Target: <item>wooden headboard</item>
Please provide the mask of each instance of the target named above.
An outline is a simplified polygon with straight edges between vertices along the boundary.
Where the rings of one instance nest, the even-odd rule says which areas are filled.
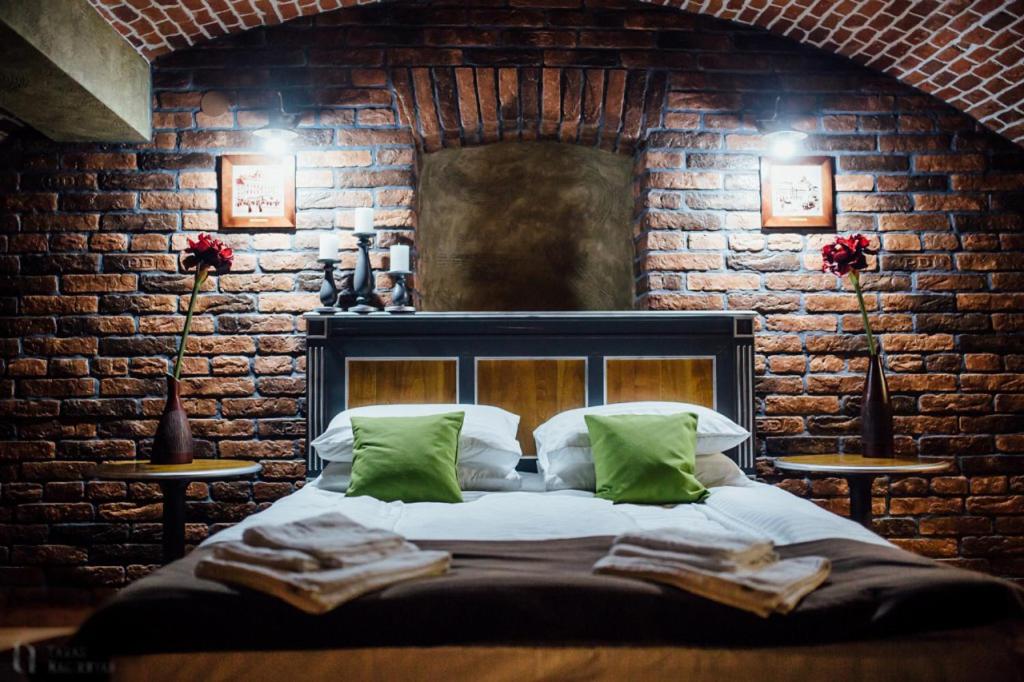
[[[525,456],[534,455],[533,429],[558,412],[583,406],[643,400],[672,400],[700,404],[718,410],[753,433],[753,312],[677,312],[631,311],[588,313],[419,313],[412,315],[307,315],[307,426],[310,441],[321,433],[335,414],[347,408],[373,404],[426,403],[475,403],[495,405],[521,416],[519,438]],[[727,453],[747,472],[753,469],[753,438]],[[319,472],[323,464],[311,447],[307,453],[310,476]],[[524,458],[520,469],[535,469],[534,461]]]

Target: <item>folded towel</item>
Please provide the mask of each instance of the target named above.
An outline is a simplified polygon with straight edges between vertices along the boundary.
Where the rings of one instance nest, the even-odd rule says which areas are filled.
[[[228,561],[258,565],[279,570],[290,571],[315,571],[321,568],[320,564],[316,558],[309,554],[297,550],[281,549],[273,549],[248,545],[241,541],[226,541],[214,544],[212,551],[215,558]]]
[[[380,560],[398,552],[417,551],[416,547],[394,532],[364,526],[337,512],[330,512],[310,518],[279,525],[256,526],[246,529],[243,535],[244,543],[251,546],[280,550],[293,550],[302,552],[315,558],[320,567],[340,567]]]
[[[670,527],[643,531],[634,531],[623,533],[615,539],[615,544],[625,544],[655,550],[702,556],[718,561],[733,563],[741,567],[751,567],[761,565],[774,558],[774,547],[772,541],[766,538],[721,532]]]
[[[831,567],[829,560],[822,557],[802,557],[780,561],[756,570],[740,570],[733,572],[720,572],[701,569],[683,562],[608,554],[594,565],[594,572],[652,581],[667,584],[721,603],[766,617],[774,613],[786,614],[793,610],[802,598],[822,584],[828,577]]]
[[[778,555],[773,551],[754,560],[741,564],[731,561],[724,560],[711,556],[680,552],[672,552],[653,549],[629,544],[615,543],[608,553],[616,556],[645,558],[662,561],[681,562],[688,565],[710,571],[729,572],[735,572],[743,570],[751,570],[763,567],[778,561]]]
[[[263,565],[222,560],[218,558],[204,558],[196,566],[195,573],[197,577],[256,590],[281,599],[308,613],[322,614],[364,594],[401,582],[417,578],[440,575],[447,571],[451,558],[450,553],[437,551],[414,551],[399,553],[381,560],[343,568],[308,572],[297,572],[273,569]]]

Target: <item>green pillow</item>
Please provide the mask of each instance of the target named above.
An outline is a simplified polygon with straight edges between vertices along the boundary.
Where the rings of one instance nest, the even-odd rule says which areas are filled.
[[[423,502],[462,502],[457,473],[458,441],[464,418],[463,411],[443,414],[409,417],[376,418],[368,417],[351,417],[354,439],[354,455],[350,483],[346,492],[348,496],[368,495],[384,501]]]
[[[585,415],[595,465],[597,496],[618,503],[659,504],[689,503],[702,501],[709,493],[695,477],[695,459],[697,416],[688,412],[668,415]]]

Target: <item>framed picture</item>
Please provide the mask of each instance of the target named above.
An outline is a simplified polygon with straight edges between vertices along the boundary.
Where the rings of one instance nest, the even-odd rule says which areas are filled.
[[[270,228],[292,228],[296,227],[295,206],[295,160],[293,156],[225,155],[221,157],[220,180],[220,224],[222,228],[242,228],[247,229]]]
[[[761,162],[761,199],[762,227],[767,228],[835,228],[832,157],[807,157],[788,159],[776,159],[764,157]]]

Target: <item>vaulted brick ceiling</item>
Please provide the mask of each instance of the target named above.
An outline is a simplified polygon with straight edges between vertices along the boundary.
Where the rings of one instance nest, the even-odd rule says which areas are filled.
[[[644,0],[755,26],[843,56],[893,76],[947,102],[1018,144],[1024,144],[1024,0],[666,0]],[[150,59],[204,40],[348,6],[368,4],[376,0],[89,0],[142,55]],[[513,7],[554,7],[572,9],[586,2],[597,7],[620,6],[624,3],[609,0],[509,0]]]

